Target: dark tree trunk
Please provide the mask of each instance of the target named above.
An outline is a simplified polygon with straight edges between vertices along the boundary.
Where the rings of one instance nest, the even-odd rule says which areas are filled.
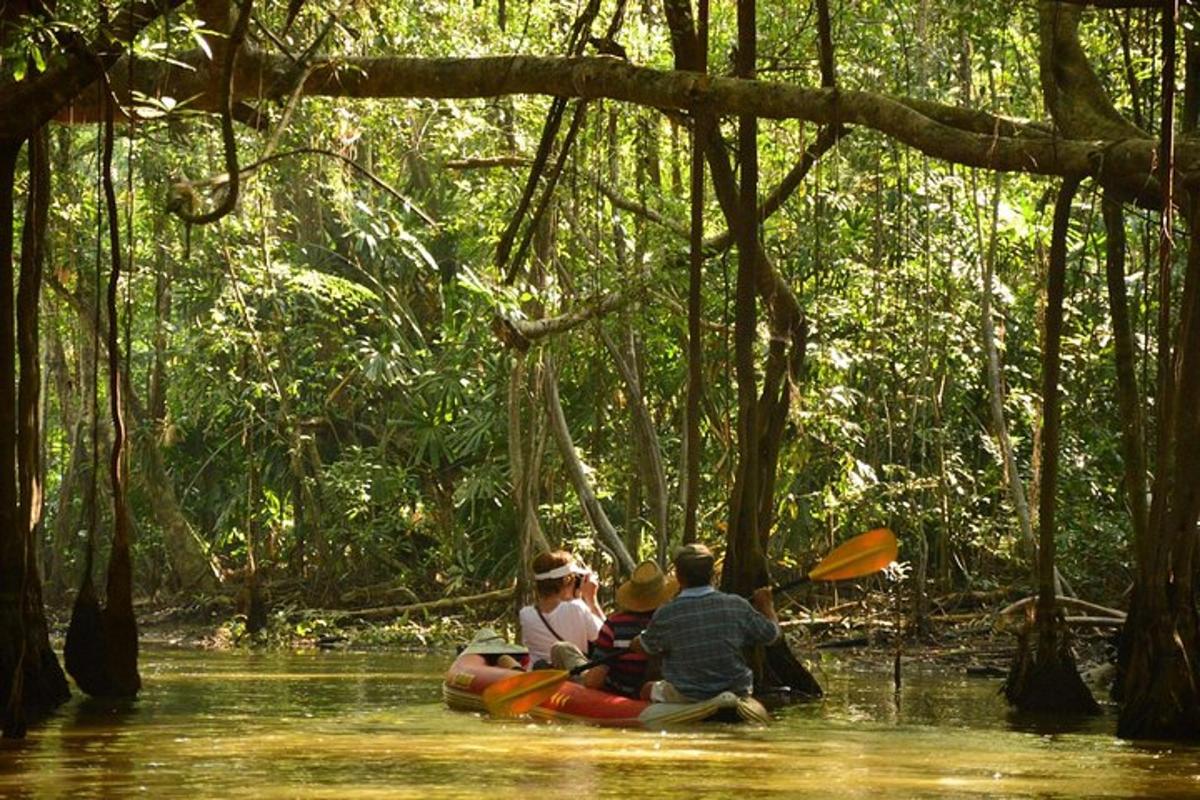
[[[696,114],[693,119],[690,196],[690,230],[687,351],[688,375],[685,420],[684,447],[686,454],[684,484],[685,488],[683,542],[690,543],[697,539],[697,514],[699,495],[699,474],[701,450],[700,425],[700,408],[703,389],[703,355],[701,329],[704,246],[703,212],[704,206],[704,172],[707,130],[712,121],[706,115]],[[708,25],[708,0],[699,0],[697,21],[698,55],[697,71],[707,73]]]
[[[1079,181],[1067,178],[1061,186],[1055,206],[1049,267],[1042,376],[1043,416],[1041,447],[1042,456],[1041,487],[1039,494],[1039,557],[1037,561],[1038,594],[1035,620],[1036,648],[1032,648],[1028,632],[1020,638],[1018,651],[1004,688],[1008,701],[1022,710],[1076,713],[1094,713],[1100,709],[1080,677],[1068,642],[1068,631],[1060,619],[1056,606],[1055,579],[1056,487],[1059,450],[1061,346],[1068,232],[1071,206]]]
[[[1161,471],[1156,473],[1147,535],[1139,551],[1139,563],[1130,610],[1123,633],[1124,640],[1119,657],[1119,694],[1123,702],[1118,723],[1118,735],[1128,738],[1200,738],[1200,618],[1197,614],[1195,588],[1197,520],[1200,515],[1200,487],[1194,478],[1200,473],[1200,222],[1193,197],[1188,257],[1179,327],[1171,367],[1174,375],[1171,414],[1160,414],[1156,424],[1167,429],[1163,437],[1173,444]]]
[[[0,142],[0,710],[0,726],[5,737],[23,737],[28,722],[38,720],[69,697],[66,681],[49,643],[35,554],[35,534],[40,523],[41,505],[38,462],[39,435],[37,430],[40,383],[38,373],[37,322],[42,254],[50,192],[48,158],[44,131],[37,132],[31,142],[29,190],[23,244],[19,296],[13,297],[14,178],[21,142]],[[19,396],[17,380],[18,352],[21,369]]]
[[[1103,202],[1103,213],[1106,231],[1106,275],[1111,321],[1113,330],[1117,380],[1117,397],[1121,420],[1121,440],[1125,484],[1129,502],[1136,549],[1140,549],[1145,539],[1148,516],[1146,492],[1146,471],[1143,450],[1144,434],[1136,373],[1135,354],[1125,281],[1125,247],[1124,215],[1121,202],[1106,193]]]
[[[744,288],[740,282],[743,277],[752,278],[755,291],[762,294],[769,313],[773,338],[788,342],[786,377],[780,376],[779,393],[764,392],[762,406],[757,405],[756,386],[753,380],[753,328],[750,332],[750,370],[743,400],[743,378],[745,364],[739,364],[739,459],[729,516],[730,522],[722,584],[726,590],[746,594],[767,582],[764,547],[771,530],[758,519],[762,507],[773,507],[774,472],[778,453],[777,449],[760,458],[760,417],[766,424],[764,429],[782,432],[787,410],[774,404],[788,399],[792,380],[798,375],[805,354],[806,324],[789,286],[775,274],[757,238],[756,189],[739,188],[732,171],[724,142],[715,126],[710,126],[705,137],[706,156],[716,196],[731,230],[738,236],[739,246],[754,248],[750,259],[745,258],[746,249],[739,250],[739,292]],[[769,674],[759,668],[758,675],[760,685],[773,678],[775,684],[788,686],[796,693],[814,697],[822,694],[819,684],[791,653],[783,638],[768,653]],[[665,7],[677,69],[696,70],[700,61],[700,42],[694,28],[688,4],[682,0],[667,0]],[[741,484],[747,473],[742,455],[749,448],[754,468],[749,472],[753,487],[748,493]],[[743,427],[742,404],[748,404],[754,425]],[[747,305],[739,294],[739,313],[753,312],[753,305]],[[757,170],[746,171],[746,149],[742,151],[744,176]],[[747,276],[741,274],[741,265],[755,268]],[[778,448],[780,436],[769,445]],[[751,515],[751,524],[746,525],[745,514]],[[735,326],[746,323],[744,319],[735,321]],[[771,386],[770,373],[765,386]]]
[[[110,483],[113,500],[113,538],[107,577],[105,618],[108,666],[113,696],[134,697],[141,687],[137,667],[137,629],[132,603],[131,517],[127,502],[124,459],[127,437],[124,416],[117,302],[121,272],[121,246],[118,227],[118,213],[111,167],[114,134],[112,102],[109,98],[109,110],[105,120],[104,143],[103,186],[109,221],[111,271],[107,290],[109,383],[109,400],[113,429],[113,444],[110,459]]]
[[[757,232],[757,119],[751,115],[741,115],[738,121],[738,141],[741,171],[735,225],[738,255],[735,296],[734,356],[738,403],[737,413],[738,459],[730,508],[726,557],[722,575],[722,588],[745,595],[768,582],[759,524],[760,494],[757,385],[754,350],[757,331],[756,263],[759,247]],[[738,0],[738,45],[736,70],[739,78],[753,79],[756,67],[756,0]]]

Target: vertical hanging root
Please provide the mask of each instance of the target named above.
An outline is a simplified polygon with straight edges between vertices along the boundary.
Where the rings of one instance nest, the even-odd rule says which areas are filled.
[[[107,91],[101,174],[109,228],[111,268],[107,299],[108,325],[107,341],[110,373],[109,396],[114,431],[113,450],[110,461],[110,479],[112,488],[114,533],[107,578],[107,608],[101,608],[92,582],[90,542],[87,568],[68,630],[65,654],[68,669],[83,691],[93,696],[134,697],[141,687],[137,666],[137,627],[132,606],[132,566],[130,550],[130,520],[125,494],[122,454],[125,443],[125,429],[121,408],[120,354],[118,341],[117,296],[121,265],[117,207],[111,169],[113,145],[113,105]]]

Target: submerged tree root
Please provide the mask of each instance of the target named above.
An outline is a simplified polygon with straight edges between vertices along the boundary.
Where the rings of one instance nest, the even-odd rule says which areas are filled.
[[[1187,655],[1200,639],[1200,625],[1191,600],[1184,601],[1168,616],[1162,612],[1148,612],[1135,600],[1129,623],[1122,633],[1118,663],[1118,676],[1113,695],[1122,705],[1117,732],[1120,737],[1130,739],[1163,739],[1200,740],[1200,670],[1196,670]]]
[[[1010,704],[1022,711],[1082,714],[1094,714],[1099,712],[1099,706],[1079,673],[1066,629],[1055,620],[1050,622],[1056,629],[1048,635],[1040,631],[1038,647],[1031,644],[1033,626],[1027,627],[1018,635],[1018,648],[1003,688],[1003,693]]]

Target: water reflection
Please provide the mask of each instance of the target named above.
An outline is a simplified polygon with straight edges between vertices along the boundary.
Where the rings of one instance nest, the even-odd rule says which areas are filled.
[[[889,668],[862,669],[826,663],[822,679],[828,693],[824,702],[788,709],[767,729],[712,724],[665,734],[491,720],[447,711],[440,703],[439,676],[447,657],[348,653],[230,654],[156,650],[142,656],[146,690],[137,703],[119,708],[74,702],[22,744],[0,749],[0,798],[117,797],[140,794],[156,797],[455,798],[481,795],[650,798],[820,795],[833,798],[924,797],[1195,797],[1200,789],[1200,751],[1191,748],[1130,746],[1113,738],[1111,715],[1072,723],[1011,716],[996,690],[998,682],[915,668],[907,669],[901,694],[894,694]]]

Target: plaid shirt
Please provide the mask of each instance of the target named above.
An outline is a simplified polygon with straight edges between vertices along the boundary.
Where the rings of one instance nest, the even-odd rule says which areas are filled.
[[[663,656],[663,677],[685,696],[698,700],[706,699],[727,690],[744,695],[750,693],[753,685],[753,673],[743,657],[743,648],[773,642],[781,634],[778,626],[756,611],[744,598],[720,592],[710,587],[693,587],[684,590],[655,613],[650,624],[641,635],[641,645],[647,654]]]

